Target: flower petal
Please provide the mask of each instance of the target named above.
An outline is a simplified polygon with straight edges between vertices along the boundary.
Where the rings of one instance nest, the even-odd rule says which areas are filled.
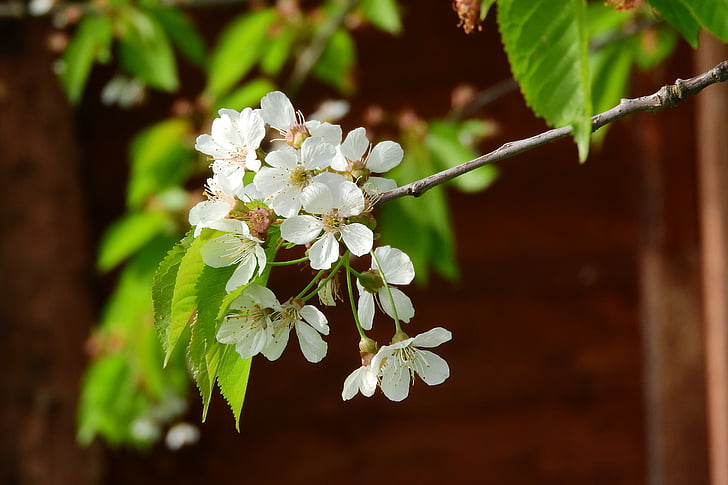
[[[339,244],[334,235],[330,233],[326,233],[312,245],[309,251],[309,255],[311,268],[317,270],[326,269],[330,269],[332,264],[338,260],[339,256]]]
[[[300,149],[302,163],[308,170],[319,169],[324,169],[329,166],[336,153],[334,146],[328,143],[322,137],[310,137],[305,139],[301,146],[301,151]]]
[[[403,157],[403,151],[401,147],[398,143],[391,141],[384,141],[377,144],[372,150],[366,162],[366,166],[371,172],[382,173],[389,171],[400,163]]]
[[[360,383],[361,377],[360,375],[365,367],[362,366],[351,373],[345,380],[342,392],[342,400],[348,400],[352,398],[356,395],[360,388]]]
[[[365,193],[369,195],[377,195],[397,188],[397,183],[392,179],[382,177],[370,176],[366,181],[362,187]]]
[[[360,299],[359,297],[357,312],[360,324],[364,330],[371,330],[375,311],[374,302],[374,295],[363,289],[357,280],[357,286],[359,286]]]
[[[368,148],[370,143],[367,137],[365,128],[359,127],[349,132],[345,140],[341,145],[341,152],[344,157],[351,161],[360,161]]]
[[[290,328],[286,325],[283,325],[273,330],[273,326],[268,326],[271,331],[266,344],[261,351],[266,358],[271,361],[277,360],[285,349],[289,339]]]
[[[399,249],[388,246],[380,246],[373,251],[377,261],[372,261],[371,268],[380,270],[388,284],[403,285],[410,284],[415,275],[414,265],[408,255]]]
[[[290,101],[286,95],[279,91],[275,91],[268,94],[261,99],[261,113],[264,120],[272,127],[281,131],[286,131],[296,123],[296,119],[294,109]]]
[[[403,400],[408,396],[410,387],[410,372],[408,367],[401,364],[394,354],[388,358],[384,363],[381,370],[382,377],[380,385],[382,390],[386,397],[393,401],[398,402]]]
[[[332,208],[338,208],[340,216],[349,217],[359,215],[364,210],[365,204],[363,192],[357,185],[349,181],[341,182],[333,193],[333,203]]]
[[[389,286],[389,289],[397,311],[397,315],[399,319],[406,323],[409,322],[414,315],[415,311],[411,301],[409,297],[397,288]],[[392,309],[391,302],[385,288],[381,288],[378,293],[380,303],[384,312],[392,318],[396,318]]]
[[[373,243],[373,231],[366,226],[360,223],[353,223],[341,227],[340,232],[343,240],[348,249],[356,256],[361,256],[367,253],[371,250]]]
[[[323,223],[316,217],[308,215],[301,215],[288,218],[283,221],[280,226],[281,236],[284,240],[297,244],[307,244],[320,234],[323,228]]]
[[[342,131],[340,126],[326,122],[322,122],[317,120],[310,120],[304,123],[312,137],[321,137],[328,143],[334,146],[341,144]]]
[[[293,149],[289,147],[284,147],[286,148],[276,150],[269,152],[265,158],[266,163],[273,167],[279,168],[292,169],[298,165],[299,159],[298,153]]]
[[[274,293],[268,288],[256,283],[251,283],[245,291],[244,294],[245,295],[258,305],[265,308],[278,309],[280,305]]]
[[[412,365],[414,370],[422,379],[426,383],[431,386],[440,384],[448,378],[450,374],[449,366],[445,360],[432,352],[424,350],[416,350],[417,357]]]
[[[265,198],[273,195],[285,188],[288,184],[290,177],[287,170],[279,168],[267,167],[262,167],[256,174],[253,181],[257,189]]]
[[[321,361],[326,355],[328,346],[319,333],[310,326],[302,322],[296,322],[295,327],[302,353],[309,362],[316,363]]]
[[[228,233],[214,238],[203,244],[200,250],[201,256],[206,265],[217,268],[229,266],[238,262],[240,255],[238,252],[242,245],[238,236],[232,233]]]
[[[240,262],[226,284],[226,291],[229,293],[243,285],[249,283],[255,270],[257,263],[255,257],[251,254],[247,254]]]
[[[451,332],[441,327],[437,327],[418,335],[413,340],[413,345],[417,347],[431,348],[438,346],[443,343],[451,340],[452,336]]]
[[[244,359],[257,355],[267,343],[268,335],[266,329],[259,328],[255,329],[250,329],[245,338],[239,340],[236,345],[236,350],[240,357]]]
[[[324,314],[313,305],[305,305],[299,312],[304,321],[310,325],[319,332],[325,335],[329,335],[329,330],[328,321]]]
[[[325,184],[317,182],[313,182],[305,188],[302,194],[301,201],[305,211],[315,214],[322,214],[330,211],[335,207],[332,190]]]

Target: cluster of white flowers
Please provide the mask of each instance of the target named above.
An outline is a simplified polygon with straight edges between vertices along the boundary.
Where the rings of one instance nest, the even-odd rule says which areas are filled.
[[[271,361],[277,359],[286,347],[291,329],[295,329],[302,353],[309,362],[320,362],[327,354],[327,344],[321,336],[330,333],[326,315],[307,301],[317,295],[327,305],[335,304],[334,278],[345,276],[350,299],[354,301],[350,279],[355,276],[359,296],[353,318],[361,337],[359,348],[362,366],[346,378],[342,395],[346,401],[358,392],[371,397],[378,385],[390,400],[400,401],[406,398],[416,373],[428,385],[440,384],[450,376],[446,360],[427,350],[451,339],[451,332],[439,327],[411,338],[402,331],[400,322],[409,322],[415,314],[412,302],[396,285],[407,285],[414,279],[414,268],[409,257],[401,250],[385,246],[374,248],[372,200],[380,193],[397,187],[393,180],[372,175],[386,172],[399,164],[404,154],[399,144],[387,140],[372,146],[363,127],[351,131],[342,142],[342,128],[327,122],[305,121],[282,92],[271,92],[261,100],[261,109],[246,108],[241,112],[223,108],[212,124],[211,133],[198,136],[195,148],[210,158],[213,175],[206,183],[207,199],[191,209],[189,219],[198,237],[205,228],[223,232],[202,245],[201,256],[206,264],[215,268],[236,266],[225,287],[228,293],[243,287],[215,335],[219,342],[233,345],[243,359],[262,354]],[[305,263],[318,272],[309,285],[298,294],[282,303],[263,283],[266,267]],[[364,333],[372,327],[377,306],[394,321],[395,332],[390,345],[379,346]],[[272,262],[279,248],[305,245],[306,258]],[[359,273],[352,265],[352,255],[359,257],[370,254],[370,268]],[[274,133],[273,149],[266,154],[260,148],[270,127]]]

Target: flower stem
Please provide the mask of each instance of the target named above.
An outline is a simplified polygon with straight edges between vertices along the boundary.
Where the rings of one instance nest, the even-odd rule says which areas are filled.
[[[375,255],[373,249],[370,253],[372,260],[376,266],[378,271],[382,278],[383,283],[391,305],[394,316],[395,328],[397,333],[401,332],[401,326],[393,296],[390,288],[387,282],[386,276],[382,269],[378,260]]]
[[[322,289],[325,284],[333,278],[344,262],[344,261],[348,261],[349,255],[349,251],[345,251],[347,252],[341,257],[339,259],[335,266],[331,269],[328,275],[318,285],[312,292],[305,296],[302,296],[313,286],[315,282],[326,270],[321,270],[317,275],[311,282],[297,297],[307,301],[318,293]]]
[[[351,280],[351,274],[355,272],[351,267],[347,260],[346,267],[346,278],[348,294],[349,299],[355,324],[358,331],[362,339],[366,338],[366,334],[361,326],[358,316],[358,312],[354,300],[353,290]]]
[[[283,266],[292,265],[308,261],[310,257],[306,256],[301,258],[293,260],[277,262],[268,262],[268,265],[273,266]]]

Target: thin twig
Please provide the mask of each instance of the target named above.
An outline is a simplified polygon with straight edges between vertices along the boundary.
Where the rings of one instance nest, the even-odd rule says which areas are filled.
[[[728,60],[720,63],[712,69],[697,76],[685,80],[677,79],[674,84],[664,86],[654,94],[633,99],[623,98],[617,106],[592,117],[592,132],[604,126],[629,115],[641,112],[657,112],[669,107],[673,107],[690,96],[696,94],[708,86],[728,80]],[[506,143],[492,152],[451,168],[381,194],[377,199],[376,205],[380,205],[400,197],[409,196],[419,196],[431,188],[487,164],[509,158],[542,145],[567,137],[572,133],[572,126],[566,126],[547,131],[529,138]]]

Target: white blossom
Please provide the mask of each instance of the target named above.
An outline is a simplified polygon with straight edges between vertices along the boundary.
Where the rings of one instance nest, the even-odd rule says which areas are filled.
[[[431,386],[444,382],[450,375],[449,367],[446,361],[432,352],[421,348],[432,348],[450,340],[452,336],[451,332],[441,327],[437,327],[413,338],[408,338],[386,346],[382,346],[372,360],[370,364],[379,377],[379,384],[386,397],[393,401],[401,401],[408,396],[410,385],[416,374],[427,384]]]
[[[322,360],[327,352],[327,344],[320,335],[329,335],[329,329],[328,322],[324,314],[313,305],[305,305],[301,300],[296,299],[282,304],[280,308],[272,317],[272,339],[262,352],[270,360],[276,360],[282,353],[288,343],[290,329],[295,328],[301,350],[305,358],[312,363],[316,363]]]
[[[265,127],[264,122],[258,111],[246,108],[241,112],[224,108],[219,111],[220,117],[215,119],[212,124],[211,135],[205,134],[199,136],[196,141],[195,148],[199,151],[211,157],[214,161],[212,167],[214,172],[219,172],[242,181],[243,176],[246,169],[255,172],[259,170],[261,163],[258,159],[256,151],[265,135]]]
[[[342,400],[348,400],[354,397],[358,392],[367,397],[371,397],[375,392],[378,381],[377,376],[371,365],[363,365],[355,370],[345,380],[342,392]]]
[[[337,261],[340,255],[338,236],[342,239],[347,248],[355,255],[360,256],[370,251],[373,243],[373,231],[363,224],[347,222],[347,218],[361,214],[365,206],[363,193],[354,183],[350,182],[335,174],[330,174],[338,183],[327,183],[311,191],[311,195],[307,200],[304,207],[306,211],[321,216],[306,215],[292,216],[281,223],[281,237],[287,241],[297,244],[306,244],[315,240],[308,253],[312,269],[329,269],[333,263]]]
[[[375,145],[367,155],[371,144],[367,137],[365,128],[359,127],[348,133],[346,139],[337,149],[337,153],[331,163],[331,168],[338,171],[350,171],[355,178],[361,182],[364,189],[368,194],[381,193],[396,188],[396,182],[392,179],[371,176],[370,173],[384,173],[399,165],[403,157],[403,150],[398,143],[390,141],[384,141]]]
[[[250,229],[244,221],[230,219],[229,223],[235,230],[209,240],[201,248],[201,255],[205,264],[214,267],[225,267],[238,264],[226,285],[226,289],[228,293],[241,286],[249,283],[256,273],[260,277],[266,265],[266,254],[261,246],[263,242],[250,234]]]
[[[319,137],[332,146],[336,146],[341,142],[342,134],[340,126],[315,120],[305,121],[300,113],[297,114],[287,96],[278,90],[265,95],[261,101],[261,113],[264,121],[280,132],[284,137],[285,141],[295,148],[299,148],[304,140],[308,137]]]
[[[272,290],[252,282],[230,305],[230,314],[225,317],[216,335],[218,341],[225,344],[234,344],[237,352],[242,358],[249,358],[263,351],[273,340],[271,314],[282,309]]]
[[[266,161],[271,167],[262,167],[254,178],[254,183],[265,199],[266,203],[278,214],[283,217],[291,217],[297,214],[321,180],[317,172],[328,167],[335,152],[334,148],[319,137],[306,138],[299,151],[289,147],[271,152],[267,155]]]
[[[394,319],[396,315],[391,305],[393,300],[397,318],[407,323],[414,315],[414,308],[409,297],[400,290],[392,285],[406,285],[412,282],[415,275],[414,267],[408,255],[401,250],[387,246],[375,248],[369,272],[364,274],[373,275],[366,287],[357,279],[356,283],[360,294],[357,311],[362,328],[369,331],[372,327],[375,309],[375,299],[385,313]],[[387,286],[383,285],[386,280]]]

